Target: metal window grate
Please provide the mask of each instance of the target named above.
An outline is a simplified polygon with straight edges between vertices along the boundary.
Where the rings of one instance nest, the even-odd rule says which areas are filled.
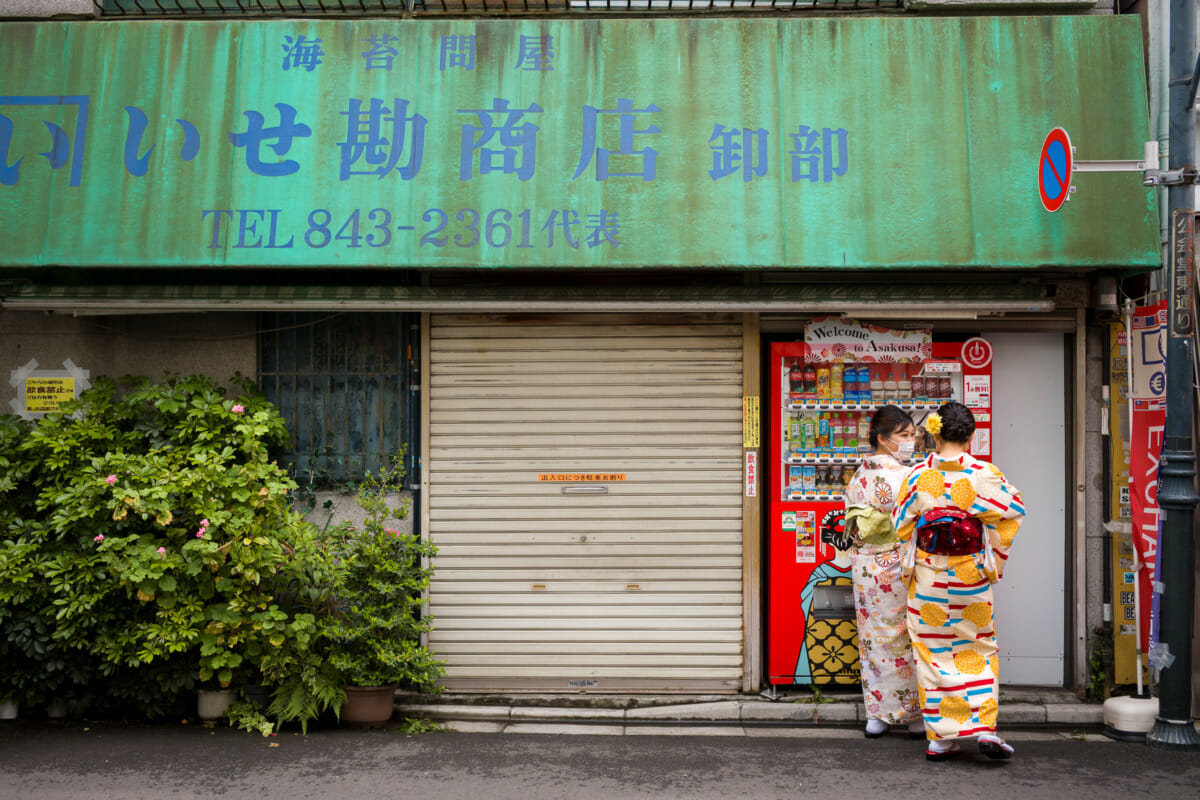
[[[92,0],[101,16],[108,18],[141,17],[300,16],[306,15],[335,16],[453,14],[494,14],[498,15],[553,12],[568,13],[634,13],[781,12],[837,9],[842,11],[902,8],[903,0]]]
[[[258,383],[267,396],[279,408],[290,429],[291,447],[280,459],[305,480],[311,476],[318,487],[356,480],[387,465],[393,456],[404,450],[407,475],[413,477],[415,413],[409,410],[412,383],[416,379],[414,315],[393,313],[351,313],[331,315],[285,312],[260,315]]]
[[[409,11],[410,0],[92,0],[102,17],[139,16],[171,16],[201,17],[208,16],[345,15],[403,14]]]

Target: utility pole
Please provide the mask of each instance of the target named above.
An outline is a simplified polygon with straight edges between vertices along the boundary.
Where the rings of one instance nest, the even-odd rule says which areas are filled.
[[[1196,330],[1196,312],[1194,306],[1195,212],[1191,195],[1197,178],[1195,154],[1197,69],[1196,28],[1196,0],[1170,0],[1169,107],[1169,168],[1157,182],[1167,185],[1170,233],[1167,270],[1169,303],[1165,439],[1160,468],[1159,504],[1164,513],[1158,556],[1163,584],[1159,641],[1174,660],[1160,671],[1159,713],[1146,741],[1153,747],[1200,750],[1200,741],[1191,716],[1191,642],[1195,580],[1195,550],[1193,540],[1193,518],[1198,499],[1195,488],[1196,460],[1193,448],[1193,370],[1192,345]]]

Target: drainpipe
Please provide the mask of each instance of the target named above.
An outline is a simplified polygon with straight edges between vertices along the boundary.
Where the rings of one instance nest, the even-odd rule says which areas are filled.
[[[1151,0],[1148,22],[1148,59],[1150,106],[1152,135],[1158,144],[1159,164],[1168,165],[1169,151],[1169,132],[1168,71],[1167,56],[1170,39],[1170,21],[1169,0]],[[1160,257],[1165,261],[1168,242],[1168,209],[1165,197],[1158,195]],[[1156,272],[1151,274],[1150,291],[1162,289]]]

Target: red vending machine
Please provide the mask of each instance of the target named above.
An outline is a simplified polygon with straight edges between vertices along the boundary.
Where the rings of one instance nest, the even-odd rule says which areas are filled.
[[[869,422],[875,409],[890,402],[910,412],[918,428],[926,415],[950,398],[970,406],[978,423],[971,451],[983,459],[991,456],[991,344],[979,337],[956,343],[933,343],[930,331],[894,330],[838,318],[823,318],[806,325],[804,341],[773,343],[770,350],[768,465],[768,664],[770,684],[858,685],[859,679],[857,633],[848,552],[838,551],[821,537],[822,524],[843,511],[842,491],[864,455],[870,453]],[[923,458],[932,441],[918,440],[914,461]]]

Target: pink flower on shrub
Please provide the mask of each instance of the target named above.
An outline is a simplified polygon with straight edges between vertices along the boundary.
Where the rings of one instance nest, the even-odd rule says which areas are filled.
[[[115,484],[118,480],[116,474],[109,474],[105,479],[106,484],[111,485]]]
[[[400,533],[396,529],[390,528],[386,528],[385,531],[386,533],[396,537],[400,537]]]
[[[195,534],[196,538],[204,538],[206,533],[206,529],[202,526]]]
[[[201,528],[207,528],[210,524],[209,520],[207,519],[202,519],[199,524]]]
[[[232,406],[231,411],[236,414],[240,414],[245,411],[244,406],[240,404],[236,404]]]
[[[160,557],[165,556],[166,552],[165,547],[160,547],[156,550]]]
[[[92,541],[99,542],[103,541],[105,537],[101,534],[94,537]]]

